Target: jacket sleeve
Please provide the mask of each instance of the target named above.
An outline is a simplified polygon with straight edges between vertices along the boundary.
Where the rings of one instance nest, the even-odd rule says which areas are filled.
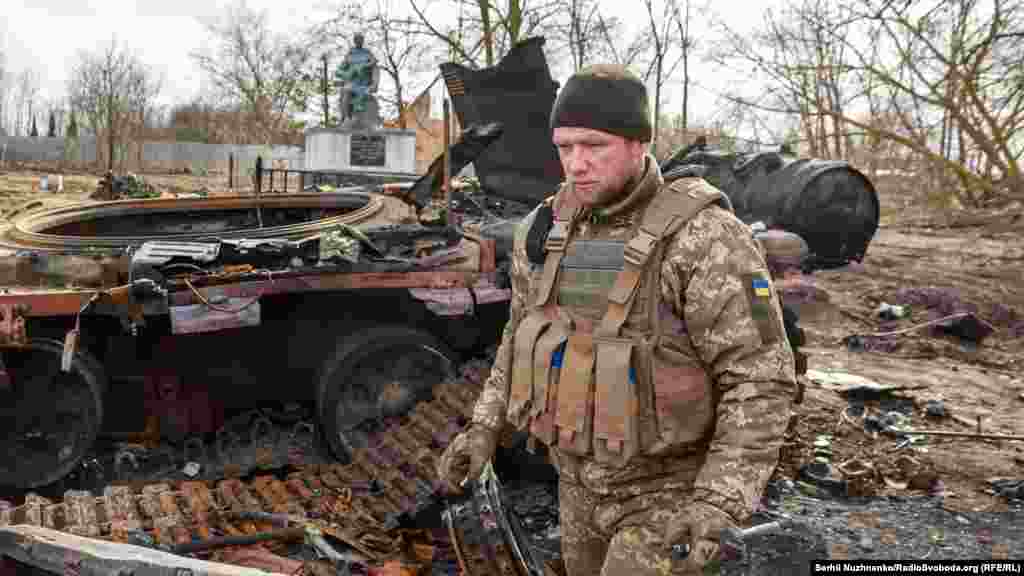
[[[755,508],[778,461],[796,387],[793,353],[785,336],[780,307],[764,261],[753,240],[749,228],[727,211],[715,206],[703,210],[685,225],[667,248],[662,267],[662,300],[672,306],[675,317],[684,321],[675,327],[686,332],[715,385],[715,394],[718,399],[716,423],[706,459],[696,479],[693,499],[711,504],[731,515],[738,524],[746,520]]]
[[[501,430],[505,425],[509,390],[508,376],[511,372],[513,345],[513,338],[527,307],[526,300],[530,292],[530,283],[531,271],[526,252],[526,236],[537,212],[535,209],[516,227],[511,260],[510,277],[512,292],[509,319],[505,325],[494,362],[473,411],[472,422],[496,430]]]

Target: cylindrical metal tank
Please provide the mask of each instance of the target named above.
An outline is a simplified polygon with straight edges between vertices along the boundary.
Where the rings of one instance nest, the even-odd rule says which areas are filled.
[[[728,194],[738,218],[748,223],[761,221],[769,228],[783,229],[800,235],[808,244],[812,255],[807,264],[813,268],[827,268],[841,266],[852,260],[861,261],[879,224],[879,204],[876,190],[868,178],[846,161],[805,158],[800,159],[774,152],[743,155],[711,150],[687,150],[683,156],[677,155],[663,163],[663,173],[694,165],[703,167],[704,178]]]

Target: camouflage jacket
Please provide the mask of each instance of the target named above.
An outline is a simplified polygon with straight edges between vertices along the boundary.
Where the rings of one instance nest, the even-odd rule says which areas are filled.
[[[728,211],[714,205],[701,210],[668,243],[661,266],[661,294],[665,328],[688,334],[714,383],[718,403],[715,429],[694,484],[692,498],[717,506],[741,523],[752,511],[777,463],[796,385],[793,353],[784,335],[765,345],[752,315],[743,275],[767,267],[751,235],[751,230]],[[505,427],[513,336],[526,308],[524,300],[530,292],[531,272],[540,266],[527,260],[526,237],[538,210],[534,210],[519,224],[515,234],[511,268],[512,298],[510,314],[492,370],[474,410],[473,422],[495,429]],[[581,473],[592,487],[610,483],[618,474],[595,462],[586,462]],[[606,222],[583,219],[578,223],[574,233],[584,238],[598,226],[629,227],[631,222],[616,219]],[[648,159],[648,170],[658,170],[653,158]],[[776,329],[783,331],[781,319]]]

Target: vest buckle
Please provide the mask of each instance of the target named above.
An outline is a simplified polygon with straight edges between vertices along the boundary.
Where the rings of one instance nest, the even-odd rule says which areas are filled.
[[[646,263],[659,239],[645,230],[640,230],[627,244],[625,248],[624,255],[626,261],[635,266],[642,268]]]
[[[564,252],[569,232],[570,221],[565,220],[556,220],[553,225],[545,241],[545,250],[549,252]]]

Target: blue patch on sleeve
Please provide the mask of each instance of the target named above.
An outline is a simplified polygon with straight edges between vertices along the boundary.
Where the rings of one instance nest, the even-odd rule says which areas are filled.
[[[762,288],[767,289],[769,288],[769,284],[768,280],[764,279],[753,279],[752,284],[755,289]]]

